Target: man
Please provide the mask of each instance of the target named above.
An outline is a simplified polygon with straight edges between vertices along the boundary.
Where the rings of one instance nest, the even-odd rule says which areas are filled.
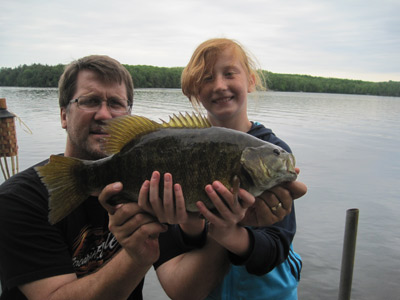
[[[108,206],[105,201],[123,188],[120,182],[107,186],[99,197],[90,197],[70,215],[53,226],[48,221],[48,193],[32,166],[5,182],[0,188],[0,273],[3,292],[0,299],[142,299],[143,278],[151,266],[157,261],[157,273],[163,286],[171,298],[205,297],[223,276],[227,262],[225,250],[210,240],[202,249],[187,248],[179,240],[184,238],[178,232],[169,230],[154,217],[140,208],[137,203],[130,203],[114,207]],[[105,157],[100,146],[105,134],[103,127],[106,120],[130,113],[133,101],[133,85],[131,76],[119,62],[107,56],[92,55],[78,60],[67,66],[59,82],[59,94],[61,125],[68,132],[64,156],[93,160]],[[207,232],[202,228],[192,236],[197,239]],[[252,196],[242,191],[242,198],[251,202]],[[179,202],[184,203],[182,194],[176,193]],[[172,184],[167,184],[166,190],[172,194]],[[164,253],[159,260],[160,250]],[[37,164],[43,165],[47,160]],[[124,229],[119,232],[116,227]]]
[[[93,196],[72,214],[54,226],[50,225],[47,220],[47,191],[35,173],[34,169],[30,168],[4,183],[0,191],[1,230],[0,239],[0,265],[3,290],[2,299],[29,299],[128,299],[141,299],[141,290],[144,275],[152,264],[158,257],[158,246],[147,243],[148,236],[156,236],[165,230],[164,226],[156,222],[148,215],[142,215],[136,226],[144,229],[135,233],[135,251],[128,252],[121,248],[107,228],[108,215]],[[101,141],[105,134],[102,127],[107,119],[130,113],[133,100],[133,83],[130,75],[120,63],[106,56],[89,56],[72,63],[66,69],[59,82],[59,96],[62,126],[67,132],[67,141],[64,155],[85,159],[97,159],[104,156],[100,148]]]

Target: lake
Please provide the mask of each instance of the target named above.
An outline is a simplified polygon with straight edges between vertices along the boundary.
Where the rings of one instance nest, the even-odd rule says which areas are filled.
[[[359,220],[353,280],[352,299],[400,299],[400,143],[400,98],[333,94],[288,93],[274,92],[256,92],[249,99],[249,115],[251,120],[262,123],[290,145],[296,157],[297,165],[301,170],[299,180],[308,185],[308,194],[295,202],[298,228],[294,241],[294,249],[303,257],[303,267],[299,289],[299,299],[337,299],[339,285],[346,211],[351,208],[359,208]],[[57,89],[0,87],[0,98],[6,98],[9,110],[19,117],[16,121],[19,150],[19,165],[22,170],[54,153],[64,152],[66,135],[60,124]],[[167,120],[172,113],[192,111],[191,105],[178,89],[137,89],[135,93],[133,112],[156,120],[160,118]],[[145,299],[167,299],[159,285],[152,270],[146,278],[144,294]]]

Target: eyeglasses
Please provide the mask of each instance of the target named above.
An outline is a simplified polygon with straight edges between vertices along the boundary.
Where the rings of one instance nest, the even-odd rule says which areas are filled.
[[[98,97],[93,97],[81,96],[68,102],[71,104],[76,102],[78,108],[87,112],[94,112],[99,111],[102,105],[102,102],[106,102],[108,110],[113,113],[118,114],[125,114],[130,110],[132,105],[126,100],[116,98],[112,98],[105,100]]]

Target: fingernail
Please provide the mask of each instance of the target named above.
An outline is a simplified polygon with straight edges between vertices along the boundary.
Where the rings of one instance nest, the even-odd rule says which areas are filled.
[[[157,172],[153,172],[151,179],[153,180],[157,180],[158,178],[158,173]]]
[[[208,193],[212,193],[214,190],[212,186],[211,185],[207,185],[205,188],[206,192]]]
[[[216,181],[212,183],[214,184],[212,185],[214,189],[219,190],[221,187],[220,183]]]
[[[114,190],[118,190],[122,187],[122,183],[118,182],[114,183],[112,187]]]
[[[164,174],[164,178],[165,182],[170,182],[171,180],[171,175],[169,173],[165,173],[167,174]]]

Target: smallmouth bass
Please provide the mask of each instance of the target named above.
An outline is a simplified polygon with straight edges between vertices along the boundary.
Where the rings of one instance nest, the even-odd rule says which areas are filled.
[[[196,201],[202,201],[210,209],[215,208],[203,188],[217,179],[228,188],[232,188],[234,179],[238,179],[241,187],[255,196],[283,182],[296,180],[295,157],[278,146],[261,140],[243,132],[221,127],[212,127],[206,118],[196,115],[180,115],[171,117],[169,122],[158,123],[142,116],[124,116],[108,120],[105,129],[109,135],[104,144],[104,150],[109,156],[100,160],[92,161],[54,155],[51,156],[48,164],[36,167],[36,171],[49,192],[49,221],[53,224],[64,218],[80,205],[92,194],[98,193],[108,184],[118,181],[123,182],[123,191],[112,199],[118,203],[136,201],[143,182],[151,177],[152,172],[156,170],[162,174],[168,172],[172,174],[174,182],[182,186],[186,207],[189,212],[197,212]],[[162,195],[162,183],[159,194]]]

